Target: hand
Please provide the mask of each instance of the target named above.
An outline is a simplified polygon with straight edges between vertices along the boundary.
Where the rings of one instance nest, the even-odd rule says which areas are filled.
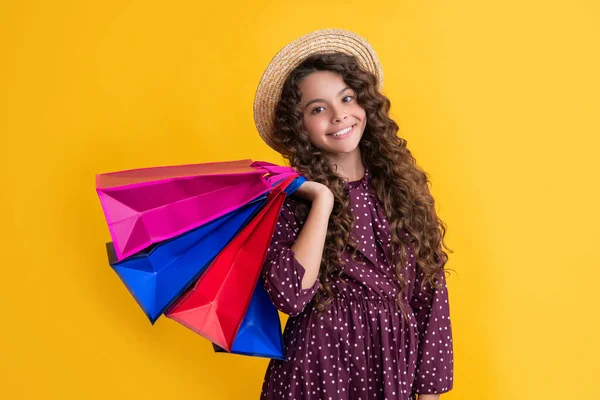
[[[318,202],[329,206],[333,209],[334,200],[334,196],[332,191],[326,186],[320,183],[312,181],[306,181],[293,193],[300,198],[310,201],[313,203]]]

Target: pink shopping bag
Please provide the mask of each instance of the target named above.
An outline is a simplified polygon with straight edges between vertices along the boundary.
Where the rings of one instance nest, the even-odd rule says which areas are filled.
[[[199,226],[203,225],[239,208],[269,191],[273,182],[279,175],[286,176],[293,173],[293,169],[263,162],[255,162],[245,160],[145,168],[96,175],[96,188],[110,232],[117,260],[121,260],[138,252],[155,243],[175,237]]]

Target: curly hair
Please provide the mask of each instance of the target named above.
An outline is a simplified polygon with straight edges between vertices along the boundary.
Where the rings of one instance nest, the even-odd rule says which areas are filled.
[[[407,257],[406,247],[409,240],[414,242],[417,266],[421,268],[425,275],[420,290],[428,282],[434,287],[439,287],[438,273],[443,270],[448,258],[441,246],[452,252],[443,241],[446,231],[445,225],[436,215],[433,198],[428,187],[428,175],[417,166],[414,158],[407,148],[407,141],[397,135],[399,127],[389,116],[390,100],[377,90],[377,79],[375,75],[362,69],[354,56],[338,52],[310,55],[287,76],[275,113],[275,147],[289,164],[308,179],[326,185],[334,194],[334,206],[330,217],[319,274],[319,288],[313,300],[316,311],[321,314],[332,300],[333,292],[330,283],[335,277],[344,283],[342,253],[348,245],[354,260],[358,247],[351,234],[354,220],[350,210],[350,201],[343,179],[334,172],[334,168],[327,160],[323,152],[312,144],[303,126],[303,115],[299,105],[301,98],[299,85],[304,78],[315,71],[329,71],[339,74],[347,85],[356,91],[356,102],[365,109],[367,122],[359,145],[362,161],[369,170],[374,191],[389,221],[391,234],[391,248],[399,250],[389,255],[394,264],[399,286],[397,301],[404,317],[408,317],[401,297],[407,285],[402,273]],[[297,201],[297,218],[304,223],[310,210],[310,202]],[[413,239],[406,239],[402,233],[403,229]]]

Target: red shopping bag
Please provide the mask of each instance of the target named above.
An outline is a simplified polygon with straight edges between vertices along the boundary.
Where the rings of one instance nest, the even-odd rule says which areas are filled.
[[[215,258],[195,284],[166,311],[165,315],[201,335],[231,353],[234,340],[248,307],[262,268],[286,194],[284,190],[296,177],[290,176],[277,185],[270,193],[266,204],[261,210]]]

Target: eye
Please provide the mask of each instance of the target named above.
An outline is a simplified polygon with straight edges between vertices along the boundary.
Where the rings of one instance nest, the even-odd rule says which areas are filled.
[[[350,102],[355,98],[352,96],[346,96],[342,99],[344,103],[345,102],[347,103]],[[320,106],[313,109],[312,108],[311,114],[318,114],[317,110],[322,108],[324,108]],[[345,101],[344,101],[346,99],[351,99],[347,101]]]

